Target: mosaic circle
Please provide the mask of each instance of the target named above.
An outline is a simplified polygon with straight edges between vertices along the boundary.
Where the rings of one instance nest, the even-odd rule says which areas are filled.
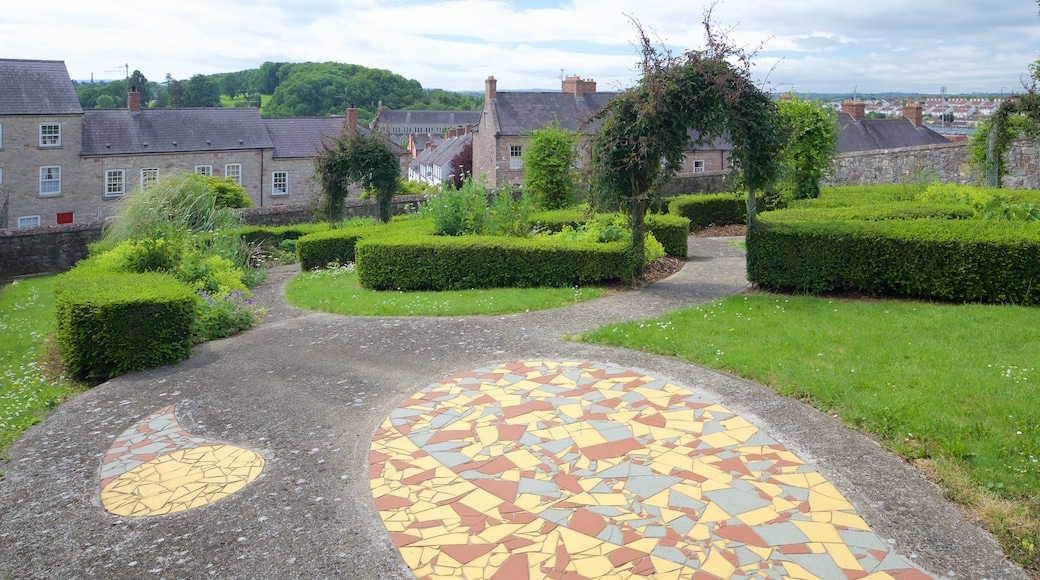
[[[125,431],[113,444],[103,462],[101,470],[101,501],[106,510],[117,515],[138,517],[173,513],[202,506],[232,494],[241,489],[257,478],[264,468],[264,459],[259,453],[238,447],[209,441],[186,432],[176,419],[174,406],[155,412]]]
[[[370,477],[375,504],[394,543],[418,578],[657,578],[750,576],[764,578],[929,578],[886,548],[834,486],[784,447],[739,416],[684,387],[636,371],[589,362],[532,362],[505,364],[457,374],[437,382],[403,402],[378,429],[370,449]]]

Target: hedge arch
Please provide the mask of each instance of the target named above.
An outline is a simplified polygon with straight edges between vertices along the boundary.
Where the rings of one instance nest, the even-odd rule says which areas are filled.
[[[776,106],[770,96],[755,86],[750,74],[750,55],[729,46],[725,39],[713,33],[710,21],[705,18],[708,47],[705,51],[689,51],[676,58],[662,53],[653,46],[639,23],[635,22],[642,44],[642,77],[637,85],[619,94],[595,117],[603,122],[592,142],[593,170],[602,188],[628,207],[632,230],[634,264],[642,264],[645,214],[650,202],[681,165],[691,129],[701,135],[697,144],[705,144],[716,138],[727,137],[733,145],[731,159],[741,171],[743,183],[748,189],[749,220],[754,217],[755,191],[773,181],[777,172],[782,133]],[[640,271],[634,271],[633,284],[637,282]],[[738,61],[742,66],[731,65],[730,60]]]
[[[1024,117],[1027,123],[1025,135],[1035,141],[1040,135],[1040,96],[1032,86],[1027,93],[1013,96],[1003,102],[991,118],[989,131],[987,137],[985,173],[987,186],[999,188],[1002,184],[1004,172],[1004,159],[1012,141],[1019,136],[1018,132],[1009,129],[1008,124],[1011,117],[1018,115]]]

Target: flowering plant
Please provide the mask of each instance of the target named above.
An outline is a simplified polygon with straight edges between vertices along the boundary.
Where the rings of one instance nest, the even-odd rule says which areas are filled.
[[[258,322],[266,313],[265,309],[254,306],[244,291],[237,290],[231,290],[219,297],[215,298],[204,291],[199,293],[199,297],[194,338],[196,343],[227,337],[249,328]]]

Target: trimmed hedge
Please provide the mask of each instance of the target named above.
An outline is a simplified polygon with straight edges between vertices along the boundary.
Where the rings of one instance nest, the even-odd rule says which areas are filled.
[[[688,256],[688,240],[690,232],[690,219],[676,215],[658,214],[651,214],[646,216],[646,228],[664,247],[667,254],[685,260]]]
[[[1033,304],[1038,302],[1040,276],[1040,224],[1027,222],[1003,222],[967,219],[903,219],[883,221],[848,220],[835,221],[835,214],[843,210],[812,212],[777,211],[762,214],[749,230],[747,238],[747,267],[749,281],[766,288],[816,293],[837,290],[850,290],[881,294],[892,294],[960,301],[1005,302]]]
[[[355,245],[362,235],[360,228],[330,230],[309,234],[298,239],[296,247],[298,260],[302,270],[309,270],[326,267],[331,263],[347,264],[355,261]]]
[[[747,209],[746,200],[742,197],[729,192],[719,194],[696,194],[679,196],[672,199],[668,205],[668,214],[687,218],[690,222],[690,228],[694,229],[707,227],[740,224],[746,223]]]
[[[561,232],[565,226],[577,227],[586,222],[589,218],[587,213],[581,208],[575,207],[571,208],[535,212],[531,214],[528,219],[529,223],[534,224],[540,229],[551,232]]]
[[[478,236],[463,236],[455,237],[402,235],[362,239],[356,246],[356,271],[359,282],[366,287],[378,290],[450,290],[499,287],[572,286],[624,280],[631,272],[629,247],[624,243],[577,243],[541,238],[532,239]]]
[[[63,364],[71,375],[91,381],[100,381],[122,374],[175,363],[190,356],[197,298],[192,289],[171,275],[159,273],[115,273],[88,266],[75,268],[59,277],[56,287],[57,342],[61,350]]]
[[[283,240],[294,240],[312,233],[327,230],[329,226],[325,223],[314,223],[312,224],[304,224],[284,226],[248,226],[240,228],[236,231],[241,240],[251,244],[263,244],[270,247],[277,247]]]

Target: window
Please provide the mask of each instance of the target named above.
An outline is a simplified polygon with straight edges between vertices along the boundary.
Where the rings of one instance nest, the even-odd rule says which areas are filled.
[[[0,169],[0,184],[4,183],[3,182],[3,171],[1,167]]]
[[[61,145],[61,127],[60,123],[40,123],[40,140],[39,142],[41,147],[56,147]]]
[[[41,196],[54,195],[59,195],[61,192],[61,166],[42,166],[40,169],[40,186],[39,191]]]
[[[121,196],[125,191],[125,171],[121,169],[117,170],[106,170],[105,189],[104,197],[114,197]]]
[[[241,164],[226,164],[225,167],[225,178],[229,178],[237,184],[241,186],[242,168]]]
[[[41,225],[40,216],[36,215],[37,216],[24,216],[18,218],[18,228],[24,228],[37,227]]]
[[[522,146],[518,145],[511,145],[509,149],[510,163],[509,170],[518,170],[523,168],[523,155]]]
[[[288,195],[288,173],[285,171],[275,171],[272,175],[272,188],[273,190],[272,195]]]
[[[56,218],[57,224],[72,224],[74,221],[74,212],[63,212],[56,214]]]
[[[158,182],[159,176],[159,168],[141,168],[140,180],[141,188],[143,189]]]
[[[212,176],[212,165],[195,165],[195,173],[201,175]]]
[[[693,173],[701,173],[705,171],[705,162],[702,160],[693,160]]]
[[[0,125],[0,149],[3,149],[3,126],[1,122]]]

